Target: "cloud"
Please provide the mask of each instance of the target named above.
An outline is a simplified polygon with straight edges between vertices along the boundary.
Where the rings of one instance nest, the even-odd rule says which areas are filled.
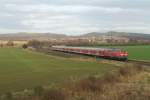
[[[69,12],[76,13],[81,12],[96,11],[103,12],[112,13],[127,12],[137,12],[141,10],[139,9],[131,9],[116,7],[106,7],[100,6],[84,5],[60,5],[62,6],[58,5],[52,5],[46,4],[30,5],[26,4],[28,5],[21,4],[23,5],[11,4],[7,4],[5,5],[6,9],[7,9],[11,11],[20,12],[42,12],[40,13],[45,12],[45,13],[50,12],[60,12],[58,13],[64,12],[62,13]]]
[[[79,34],[88,32],[99,31],[108,31],[112,30],[137,32],[142,32],[149,33],[150,31],[149,26],[150,28],[150,18],[149,20],[150,12],[149,14],[150,6],[150,1],[148,0],[93,0],[89,1],[85,0],[54,0],[56,1],[50,0],[1,0],[0,3],[1,8],[0,11],[0,31],[3,32],[7,32],[11,31],[16,32],[20,31],[33,32],[37,32],[35,31],[42,32],[48,32],[72,34]]]

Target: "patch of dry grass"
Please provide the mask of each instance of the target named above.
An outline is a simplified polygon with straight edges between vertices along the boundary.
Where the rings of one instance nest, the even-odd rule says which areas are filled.
[[[134,65],[135,66],[131,65],[133,66],[128,66],[120,68],[118,71],[112,72],[107,73],[102,77],[89,76],[88,78],[79,80],[77,81],[69,82],[61,87],[55,89],[55,88],[46,89],[41,87],[38,87],[34,89],[34,93],[31,95],[25,98],[19,99],[16,98],[15,100],[150,100],[150,72],[143,67],[144,66]],[[12,98],[12,95],[11,95],[7,93],[6,97]]]

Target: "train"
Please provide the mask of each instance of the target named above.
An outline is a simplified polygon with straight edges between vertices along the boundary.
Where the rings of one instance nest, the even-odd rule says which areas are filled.
[[[87,55],[98,57],[103,58],[109,59],[116,60],[126,61],[128,58],[128,52],[124,51],[120,49],[114,48],[101,48],[85,47],[80,47],[64,46],[52,46],[52,49],[56,51],[66,52],[69,53],[73,53]]]

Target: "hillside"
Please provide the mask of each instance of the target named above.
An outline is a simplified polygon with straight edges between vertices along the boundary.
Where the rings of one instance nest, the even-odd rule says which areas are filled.
[[[50,38],[63,38],[67,36],[62,34],[48,33],[9,33],[7,34],[0,34],[0,39],[3,40],[28,40],[37,39],[42,40],[46,40]]]
[[[121,32],[110,31],[105,33],[95,32],[85,34],[80,36],[83,37],[95,37],[108,36],[112,36],[121,37],[125,37],[131,39],[138,39],[149,40],[150,38],[150,34],[137,33],[133,33]]]
[[[104,33],[98,32],[93,32],[77,36],[68,36],[63,34],[49,33],[14,33],[0,34],[0,40],[31,40],[35,39],[42,40],[52,39],[67,38],[82,38],[80,37],[84,38],[99,37],[105,36],[105,37],[109,36],[118,37],[124,37],[129,39],[138,40],[150,40],[150,34],[135,33],[119,32],[111,31],[109,32]]]

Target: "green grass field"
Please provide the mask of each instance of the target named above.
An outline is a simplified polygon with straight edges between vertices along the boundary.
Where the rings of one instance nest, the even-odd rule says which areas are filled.
[[[127,51],[129,56],[127,57],[130,59],[134,59],[141,60],[150,61],[150,45],[142,45],[144,46],[140,45],[136,45],[138,46],[95,46],[98,47],[115,48],[120,48],[125,51]]]
[[[145,60],[150,61],[150,45],[148,46],[149,45],[145,46],[122,46],[118,47],[121,48],[126,51],[128,51],[129,55],[129,59],[134,59],[141,60]]]
[[[47,55],[35,52],[33,52],[17,48],[0,48],[0,93],[10,91],[18,91],[22,90],[26,88],[33,88],[40,85],[48,85],[58,83],[58,84],[64,81],[65,80],[72,78],[81,78],[86,77],[93,74],[97,74],[101,75],[105,72],[115,69],[116,69],[116,67],[112,65],[102,64],[98,62],[83,61],[73,60],[65,58]]]

